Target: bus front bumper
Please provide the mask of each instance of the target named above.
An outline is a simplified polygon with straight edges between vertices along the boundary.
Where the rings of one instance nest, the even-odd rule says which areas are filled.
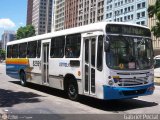
[[[122,99],[135,98],[139,96],[142,96],[149,95],[153,94],[154,90],[155,86],[154,88],[154,83],[150,84],[141,86],[131,87],[116,87],[108,86],[104,85],[103,87],[104,93],[104,98],[105,100],[118,99]]]

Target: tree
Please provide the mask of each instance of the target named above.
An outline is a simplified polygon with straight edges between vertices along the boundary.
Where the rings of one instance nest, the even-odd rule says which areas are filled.
[[[1,59],[4,60],[5,58],[6,51],[1,49],[0,50],[0,61]]]
[[[157,22],[156,20],[156,25],[151,28],[152,33],[153,31],[154,36],[159,37],[160,37],[160,0],[156,0],[155,5],[153,5],[149,6],[148,10],[148,14],[150,18],[154,17],[154,15],[155,15]]]
[[[17,30],[16,39],[20,39],[29,37],[34,36],[35,36],[35,30],[34,26],[30,25],[28,25],[24,27],[21,27]]]

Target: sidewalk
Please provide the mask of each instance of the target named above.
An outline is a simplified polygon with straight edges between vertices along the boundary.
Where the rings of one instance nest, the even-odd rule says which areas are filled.
[[[160,85],[160,78],[156,78],[156,76],[154,79],[155,85]]]

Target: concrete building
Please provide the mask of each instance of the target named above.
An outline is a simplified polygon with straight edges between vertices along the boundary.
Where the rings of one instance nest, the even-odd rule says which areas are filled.
[[[105,8],[104,6],[105,10],[104,15],[105,16],[104,20],[107,21],[125,22],[129,22],[138,24],[147,26],[148,12],[147,14],[148,4],[148,0],[106,0],[105,3]]]
[[[65,0],[55,0],[54,13],[55,13],[54,16],[54,25],[51,27],[54,27],[55,32],[56,31],[65,29],[64,28],[65,14]]]
[[[78,26],[86,25],[91,23],[100,22],[98,21],[103,21],[104,17],[104,0],[79,0],[78,5]]]
[[[32,25],[32,18],[33,4],[33,0],[28,0],[27,9],[27,20],[26,24],[28,25]]]
[[[52,11],[53,3],[52,1],[54,0],[28,0],[27,18],[27,25],[30,24],[31,24],[35,27],[36,33],[36,35],[47,33],[51,32],[52,18]]]
[[[64,29],[71,28],[84,25],[101,21],[103,21],[104,17],[104,0],[56,0],[55,3],[55,7],[54,12],[55,10],[54,25],[54,30],[56,31]]]
[[[4,31],[3,35],[2,33],[1,43],[2,49],[6,50],[6,46],[7,42],[9,42],[15,40],[15,32],[13,31]]]
[[[55,1],[57,0],[52,0],[53,4],[52,5],[52,19],[51,28],[51,32],[52,32],[56,31],[54,29],[54,25],[55,13]]]
[[[78,13],[78,1],[76,0],[66,0],[65,3],[65,16],[64,29],[70,28],[77,27],[77,23]]]

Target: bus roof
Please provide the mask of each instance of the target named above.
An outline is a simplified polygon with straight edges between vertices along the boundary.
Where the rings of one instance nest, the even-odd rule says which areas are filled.
[[[50,39],[50,38],[58,36],[71,34],[82,33],[90,32],[99,31],[105,31],[105,28],[107,24],[111,24],[124,25],[128,25],[140,27],[149,29],[148,27],[135,24],[124,22],[97,22],[99,23],[95,23],[91,24],[78,27],[68,29],[60,30],[62,31],[57,31],[53,32],[40,35],[35,36],[22,39],[12,41],[7,43],[7,45],[17,44],[31,41],[40,40]]]

